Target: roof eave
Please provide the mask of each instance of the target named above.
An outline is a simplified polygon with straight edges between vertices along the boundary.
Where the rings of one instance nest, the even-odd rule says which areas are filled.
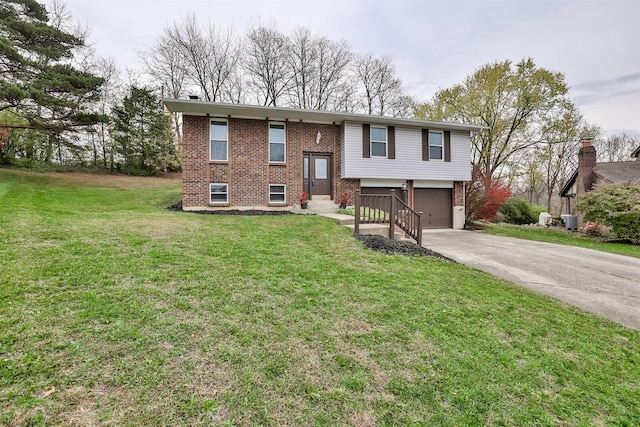
[[[575,181],[577,177],[578,171],[577,167],[575,171],[574,171],[569,179],[560,190],[559,195],[561,197],[568,197],[567,193],[572,186]]]
[[[368,123],[372,122],[390,125],[400,125],[426,127],[431,127],[441,129],[472,131],[476,132],[489,129],[487,126],[470,125],[464,124],[400,118],[351,113],[346,113],[310,110],[306,110],[278,107],[254,106],[250,105],[206,102],[199,100],[186,100],[170,98],[164,98],[163,102],[171,112],[180,112],[187,115],[214,116],[232,118],[242,118],[297,121],[317,123],[334,123],[351,122]]]

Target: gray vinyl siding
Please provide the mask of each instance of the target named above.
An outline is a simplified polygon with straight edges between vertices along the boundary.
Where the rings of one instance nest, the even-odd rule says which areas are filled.
[[[344,166],[342,170],[342,178],[374,178],[424,180],[468,181],[471,179],[470,136],[468,131],[451,131],[451,163],[440,160],[422,161],[422,134],[421,128],[402,127],[395,127],[395,143],[396,159],[391,159],[376,157],[362,158],[362,123],[343,123],[344,141],[342,145]]]

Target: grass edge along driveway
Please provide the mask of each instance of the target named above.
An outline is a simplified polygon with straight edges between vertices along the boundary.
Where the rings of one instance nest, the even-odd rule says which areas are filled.
[[[522,226],[500,223],[502,224],[488,224],[482,223],[485,233],[530,240],[574,246],[638,258],[640,258],[640,245],[636,245],[612,241],[599,241],[589,237],[582,235],[577,232],[570,232],[562,230],[540,227]]]
[[[343,228],[324,218],[305,216],[259,217],[227,217],[168,212],[161,207],[179,199],[179,182],[134,180],[130,182],[0,170],[0,260],[0,425],[472,425],[636,425],[640,423],[640,336],[637,332],[532,293],[478,271],[438,259],[383,255],[366,250]]]

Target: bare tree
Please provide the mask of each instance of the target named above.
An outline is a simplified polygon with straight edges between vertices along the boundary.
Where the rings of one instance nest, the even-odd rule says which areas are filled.
[[[354,65],[354,72],[363,91],[363,100],[365,107],[365,113],[369,114],[373,114],[374,108],[374,104],[377,94],[376,90],[377,86],[376,83],[378,80],[379,69],[377,66],[377,61],[372,54],[358,56],[355,60]]]
[[[304,109],[326,110],[334,106],[330,103],[339,97],[339,93],[344,87],[346,72],[352,55],[346,41],[334,42],[325,37],[315,37],[308,28],[299,27],[294,32],[290,42],[290,55],[287,62],[291,68],[292,76],[289,94],[291,106]]]
[[[570,178],[577,165],[577,155],[580,145],[579,141],[580,137],[588,136],[594,138],[598,138],[601,132],[600,128],[587,123],[574,104],[566,100],[548,113],[541,130],[541,140],[534,146],[521,152],[525,166],[525,182],[527,187],[531,192],[530,201],[534,201],[535,194],[540,186],[547,210],[551,213],[553,206],[553,200],[560,186]],[[534,176],[537,182],[533,181]]]
[[[290,52],[290,44],[288,38],[274,27],[257,25],[250,28],[246,38],[244,68],[247,74],[249,85],[253,90],[259,104],[277,106],[288,90],[293,76],[291,69],[288,65]]]
[[[120,71],[117,67],[114,59],[110,57],[106,58],[97,57],[94,63],[94,67],[98,75],[104,79],[103,87],[101,87],[99,100],[97,102],[97,107],[99,114],[105,117],[109,116],[113,107],[119,102],[123,95],[122,83],[120,79]],[[113,142],[108,130],[108,125],[106,119],[93,126],[90,131],[90,135],[94,156],[94,165],[97,166],[98,150],[101,150],[103,166],[106,170],[114,167],[114,151]]]
[[[146,69],[146,71],[160,86],[161,95],[175,98],[179,98],[185,94],[188,83],[188,65],[180,45],[175,38],[171,37],[167,28],[156,44],[149,50],[144,52],[140,52],[139,55]]]
[[[157,46],[163,46],[163,50],[157,53],[161,55],[164,62],[170,62],[176,66],[175,73],[183,69],[190,82],[198,89],[205,100],[214,102],[229,101],[227,96],[229,92],[228,87],[233,77],[240,58],[241,50],[239,42],[231,29],[224,31],[217,28],[211,23],[205,28],[201,27],[194,15],[190,15],[180,24],[175,24],[171,27],[166,28],[161,43]]]
[[[640,136],[633,136],[623,132],[624,133],[609,136],[605,139],[597,142],[598,147],[597,154],[599,161],[610,162],[628,161],[633,150],[640,146]]]
[[[385,115],[408,116],[412,109],[414,102],[410,97],[403,93],[401,81],[396,75],[396,71],[390,57],[384,56],[380,58],[376,58],[371,54],[358,56],[354,62],[354,71],[362,91],[362,96],[364,104],[364,112],[368,114]]]
[[[165,28],[164,32],[156,44],[148,51],[138,53],[145,67],[146,71],[153,80],[159,84],[160,93],[162,97],[179,98],[189,92],[189,65],[184,54],[183,45],[174,37],[172,37],[171,29]],[[182,134],[181,130],[182,122],[180,113],[172,113],[172,125],[179,149],[182,144]]]

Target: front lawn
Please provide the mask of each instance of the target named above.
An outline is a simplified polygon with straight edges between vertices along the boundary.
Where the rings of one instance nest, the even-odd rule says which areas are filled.
[[[559,229],[515,225],[500,223],[502,224],[487,224],[483,223],[482,226],[485,232],[492,234],[544,242],[575,246],[607,252],[622,255],[640,258],[640,245],[635,245],[626,243],[603,241],[585,236],[577,232],[570,232]]]
[[[368,250],[344,228],[325,218],[306,215],[245,217],[189,214],[162,209],[180,198],[180,182],[157,179],[92,178],[80,176],[0,170],[0,425],[129,425],[168,426],[191,425],[345,425],[360,426],[451,425],[640,425],[640,333],[460,265],[434,258],[387,255]]]

